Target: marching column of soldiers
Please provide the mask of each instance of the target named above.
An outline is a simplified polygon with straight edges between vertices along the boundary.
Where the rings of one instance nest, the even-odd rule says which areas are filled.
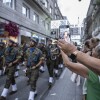
[[[26,43],[23,43],[20,45],[12,40],[9,40],[7,44],[5,46],[5,43],[1,42],[0,43],[0,76],[5,75],[7,76],[3,91],[2,92],[0,98],[0,100],[6,100],[7,98],[8,93],[10,85],[12,87],[12,91],[8,94],[12,95],[17,92],[17,85],[15,79],[15,78],[19,76],[18,72],[20,68],[19,66],[23,66],[24,65],[26,69],[25,74],[26,72],[26,76],[28,79],[28,85],[30,85],[30,90],[28,100],[34,100],[34,99],[37,94],[37,83],[39,76],[39,72],[43,73],[45,70],[45,64],[47,67],[49,75],[48,84],[49,86],[53,86],[52,85],[54,81],[54,75],[57,79],[59,76],[58,71],[60,70],[58,69],[63,67],[63,63],[62,58],[60,52],[60,50],[55,41],[53,44],[51,39],[48,40],[48,42],[47,46],[43,43],[39,43],[38,45],[38,42],[36,38],[32,38],[34,39],[30,39],[30,41],[29,45],[26,45]]]

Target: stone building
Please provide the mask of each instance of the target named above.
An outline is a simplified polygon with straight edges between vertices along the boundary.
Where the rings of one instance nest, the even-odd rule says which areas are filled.
[[[84,34],[84,39],[87,39],[92,37],[96,37],[100,38],[100,0],[91,0],[87,14],[87,17],[85,18],[84,25],[84,31],[85,29]]]
[[[18,37],[13,40],[15,40],[19,42],[20,44],[22,40],[23,41],[28,41],[29,39],[29,38],[33,37],[37,37],[40,42],[43,41],[41,42],[46,42],[46,39],[49,38],[55,38],[51,35],[51,31],[50,26],[51,20],[62,19],[63,19],[63,17],[58,6],[57,1],[58,0],[0,0],[0,22],[4,22],[7,23],[11,21],[17,24],[20,30],[19,31],[20,33]]]

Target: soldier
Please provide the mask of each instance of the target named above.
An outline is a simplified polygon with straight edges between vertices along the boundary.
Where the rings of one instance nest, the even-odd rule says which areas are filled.
[[[34,97],[36,93],[36,83],[38,79],[39,75],[39,68],[42,63],[43,63],[44,57],[43,58],[42,53],[37,47],[36,49],[37,42],[35,38],[33,39],[31,39],[30,42],[30,48],[28,48],[26,52],[25,59],[27,62],[27,75],[29,79],[31,88],[30,91],[28,100],[34,100]]]
[[[54,71],[55,77],[58,77],[58,70],[59,62],[60,50],[56,43],[54,43],[53,51],[54,49],[53,56],[56,58],[53,60],[54,64]]]
[[[4,43],[2,42],[0,42],[0,76],[3,75],[3,71],[4,63],[4,54],[5,50]]]
[[[62,69],[63,69],[64,65],[63,67],[63,61],[61,53],[59,56],[59,60],[58,58],[59,62],[59,68]]]
[[[48,45],[46,51],[47,49],[46,59],[47,57],[47,66],[49,74],[49,85],[51,86],[53,82],[53,73],[55,67],[55,73],[57,77],[58,71],[58,64],[57,57],[59,54],[59,50],[57,46],[58,45],[52,45],[52,40],[48,40]]]
[[[19,72],[18,72],[20,68],[19,65],[19,61],[17,65],[16,63],[16,68],[15,75],[13,76],[18,77],[19,76]],[[14,45],[13,45],[16,50],[19,54],[20,56],[20,53],[18,43],[15,42]]]
[[[44,43],[40,43],[38,47],[42,52],[45,59],[46,54],[46,50],[45,45]],[[42,74],[45,70],[44,66],[45,62],[45,61],[41,64],[40,71]]]
[[[8,46],[5,51],[5,56],[6,70],[7,77],[5,85],[3,91],[1,95],[0,100],[6,100],[7,94],[8,94],[8,90],[11,84],[12,86],[12,91],[9,93],[12,94],[17,92],[17,87],[15,81],[14,75],[15,73],[16,65],[18,62],[20,58],[20,56],[18,54],[17,50],[13,47],[14,41],[10,40],[9,39]]]
[[[25,41],[24,40],[21,44],[20,49],[21,55],[21,59],[22,65],[25,65],[24,56],[27,49],[28,48]]]

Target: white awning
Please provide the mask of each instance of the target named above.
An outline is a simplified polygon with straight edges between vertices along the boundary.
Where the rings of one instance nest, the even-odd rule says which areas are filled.
[[[24,30],[20,30],[20,35],[26,36],[27,37],[31,37],[31,32],[28,32]]]

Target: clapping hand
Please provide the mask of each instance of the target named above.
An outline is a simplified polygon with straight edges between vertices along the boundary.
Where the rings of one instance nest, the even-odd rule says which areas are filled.
[[[60,48],[64,53],[69,54],[70,54],[77,50],[77,49],[74,45],[63,40],[58,40],[58,43],[57,43]]]

